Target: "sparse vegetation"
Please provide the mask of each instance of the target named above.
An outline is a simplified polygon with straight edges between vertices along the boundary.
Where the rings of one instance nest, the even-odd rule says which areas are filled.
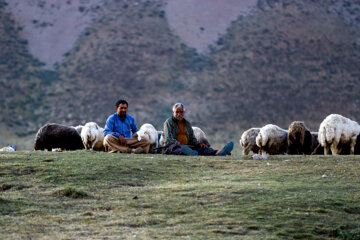
[[[272,156],[266,161],[252,160],[250,156],[216,157],[194,157],[159,155],[135,155],[92,152],[83,150],[72,152],[24,152],[0,153],[0,222],[2,226],[0,238],[45,238],[78,239],[85,235],[87,239],[98,238],[183,239],[235,239],[360,239],[360,177],[359,173],[360,163],[358,156]]]

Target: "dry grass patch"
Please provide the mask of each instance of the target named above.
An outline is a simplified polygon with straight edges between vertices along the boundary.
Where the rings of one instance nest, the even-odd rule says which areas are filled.
[[[87,151],[57,153],[47,152],[22,152],[0,155],[0,186],[7,190],[3,191],[0,200],[0,224],[6,228],[0,234],[0,238],[25,238],[29,235],[44,239],[52,236],[56,238],[79,239],[117,238],[124,239],[153,239],[157,238],[178,239],[188,238],[195,239],[237,239],[358,239],[360,232],[360,174],[360,158],[356,156],[327,157],[319,156],[272,156],[266,161],[253,160],[248,157],[197,157],[95,153]]]

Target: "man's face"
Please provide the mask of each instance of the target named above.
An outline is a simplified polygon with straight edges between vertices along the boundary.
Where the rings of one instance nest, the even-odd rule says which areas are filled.
[[[125,118],[127,111],[127,105],[125,104],[119,104],[118,108],[117,106],[116,109],[117,113],[121,119]]]
[[[177,108],[173,111],[173,117],[176,119],[180,121],[184,118],[184,113],[185,113],[183,108],[179,107]]]

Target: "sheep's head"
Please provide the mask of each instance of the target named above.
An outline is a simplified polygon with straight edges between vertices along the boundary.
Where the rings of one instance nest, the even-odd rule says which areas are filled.
[[[165,139],[164,134],[162,131],[159,138],[159,145],[161,146],[165,146]]]

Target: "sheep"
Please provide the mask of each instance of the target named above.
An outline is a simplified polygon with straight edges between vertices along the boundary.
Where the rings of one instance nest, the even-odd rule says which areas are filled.
[[[89,149],[99,151],[104,151],[105,149],[103,144],[104,136],[103,131],[104,129],[100,127],[94,122],[87,122],[82,128],[81,133],[81,137],[83,144],[86,149]]]
[[[287,152],[287,137],[288,131],[281,128],[277,126],[272,124],[269,124],[261,128],[256,138],[256,145],[260,148],[259,152],[263,155],[268,154],[272,155],[279,154],[283,154]]]
[[[360,132],[360,125],[356,122],[338,114],[331,114],[325,118],[320,125],[319,130],[319,142],[324,149],[324,154],[329,156],[329,151],[330,149],[333,155],[337,155],[341,153],[343,148],[346,148],[346,145],[348,145],[350,149],[349,153],[354,156],[357,137]],[[344,145],[342,146],[338,144]]]
[[[195,137],[200,144],[204,144],[208,147],[210,147],[211,146],[208,140],[206,135],[203,131],[203,130],[198,127],[194,127],[196,126],[192,127]]]
[[[48,123],[41,127],[38,131],[35,137],[34,150],[46,150],[50,151],[54,148],[60,148],[66,150],[70,150],[85,149],[80,136],[78,132],[72,127],[62,125],[55,123]]]
[[[139,142],[142,139],[140,138],[144,138],[149,141],[150,145],[150,152],[155,152],[159,145],[159,131],[157,131],[153,125],[149,123],[144,123],[140,128],[133,136],[134,137],[138,139]],[[161,134],[163,132],[160,132],[160,136]]]
[[[315,144],[317,144],[317,145],[313,151],[311,155],[318,154],[324,155],[324,149],[318,141],[318,132],[311,132],[315,140]],[[345,144],[339,143],[337,148],[340,149],[341,149],[340,155],[349,155],[350,153],[350,146],[349,144]],[[355,143],[354,153],[356,154],[360,154],[360,134],[359,134],[356,139],[356,145]],[[331,150],[328,152],[331,153]]]
[[[203,131],[203,130],[198,127],[192,127],[192,128],[194,132],[195,137],[199,143],[203,143],[207,146],[209,147],[211,146],[208,140],[206,135]],[[159,145],[161,146],[165,146],[165,141],[163,133],[162,132],[159,141]]]
[[[260,128],[251,128],[245,131],[244,131],[239,141],[239,142],[243,149],[243,153],[244,155],[248,155],[251,151],[255,154],[258,154],[260,149],[256,144],[256,138],[260,130]]]
[[[318,136],[317,132],[310,132],[310,131],[306,126],[304,122],[298,121],[293,121],[289,126],[288,131],[288,135],[287,139],[288,149],[287,153],[290,154],[303,154],[308,155],[312,154],[315,149],[318,145],[317,134]]]

